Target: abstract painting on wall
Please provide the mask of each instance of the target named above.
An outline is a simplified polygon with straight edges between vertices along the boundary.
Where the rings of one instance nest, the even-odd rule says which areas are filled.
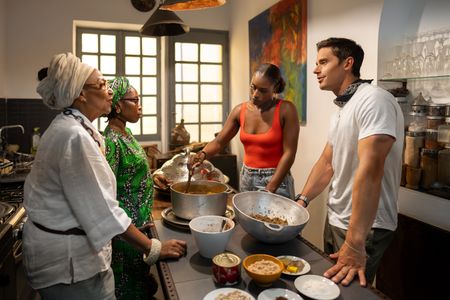
[[[280,67],[282,75],[286,82],[285,92],[281,95],[283,99],[290,100],[296,105],[300,121],[306,123],[306,49],[307,19],[307,0],[281,0],[249,21],[250,75],[250,77],[260,64],[265,63],[272,63]]]

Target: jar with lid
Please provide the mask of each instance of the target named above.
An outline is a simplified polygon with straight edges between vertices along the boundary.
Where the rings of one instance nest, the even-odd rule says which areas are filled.
[[[438,156],[438,179],[439,183],[443,184],[450,187],[450,144],[445,144],[445,149],[439,151]]]
[[[416,168],[420,168],[420,149],[424,147],[424,138],[425,132],[413,132],[407,131],[405,137],[404,161],[405,164],[411,167]]]
[[[422,93],[418,93],[420,94],[415,98],[414,99],[412,104],[411,105],[411,111],[415,113],[426,114],[427,112],[428,103],[422,95]]]
[[[420,186],[425,189],[429,189],[437,180],[438,172],[438,154],[439,150],[429,149],[422,149],[421,154],[421,165],[422,173]]]
[[[425,132],[427,125],[427,123],[426,114],[422,112],[415,112],[413,111],[409,113],[411,122],[409,123],[408,127],[408,131],[411,132]]]
[[[426,149],[432,149],[437,150],[435,149],[440,149],[440,146],[437,139],[438,137],[438,130],[434,129],[427,129],[426,132],[425,136],[425,140],[424,144]]]
[[[431,102],[431,103],[428,104],[428,115],[431,116],[439,116],[444,117],[445,115],[446,104],[436,103]]]
[[[444,116],[433,116],[428,115],[427,117],[426,115],[427,123],[427,129],[433,129],[437,130],[439,125],[444,124],[445,118]]]
[[[439,143],[446,144],[450,144],[450,124],[448,123],[446,124],[440,125],[438,128],[437,136],[437,140]]]
[[[450,117],[450,104],[447,104],[445,107],[445,115],[446,117]]]

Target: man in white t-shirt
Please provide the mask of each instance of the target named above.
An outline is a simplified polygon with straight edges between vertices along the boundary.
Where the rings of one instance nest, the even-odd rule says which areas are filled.
[[[324,276],[331,278],[334,282],[348,285],[357,274],[362,286],[372,282],[382,256],[392,239],[397,225],[397,206],[398,190],[400,182],[404,133],[404,123],[402,111],[391,94],[376,86],[370,85],[370,81],[360,79],[360,69],[364,56],[364,50],[352,40],[341,38],[330,38],[317,44],[318,53],[315,71],[321,89],[332,91],[337,97],[333,102],[341,108],[333,117],[330,128],[328,140],[323,152],[314,166],[302,191],[298,198],[298,203],[306,207],[310,201],[320,194],[331,181],[328,203],[328,212],[324,235],[324,248],[330,257],[337,260],[336,264],[325,272]]]

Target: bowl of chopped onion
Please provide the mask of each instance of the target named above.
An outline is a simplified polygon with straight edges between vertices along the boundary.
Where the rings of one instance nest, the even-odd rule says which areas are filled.
[[[244,259],[242,264],[246,272],[250,278],[252,278],[255,283],[260,286],[267,287],[272,285],[272,283],[279,279],[284,268],[283,264],[280,260],[273,256],[265,254],[254,254],[248,256]]]

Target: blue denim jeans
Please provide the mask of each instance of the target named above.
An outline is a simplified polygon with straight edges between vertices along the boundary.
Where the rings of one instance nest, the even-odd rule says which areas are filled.
[[[243,165],[240,175],[240,192],[249,191],[253,191],[264,190],[271,178],[275,172],[276,168],[251,168]],[[285,177],[275,193],[282,196],[292,199],[294,199],[295,194],[294,187],[294,180],[290,172],[285,176]]]

